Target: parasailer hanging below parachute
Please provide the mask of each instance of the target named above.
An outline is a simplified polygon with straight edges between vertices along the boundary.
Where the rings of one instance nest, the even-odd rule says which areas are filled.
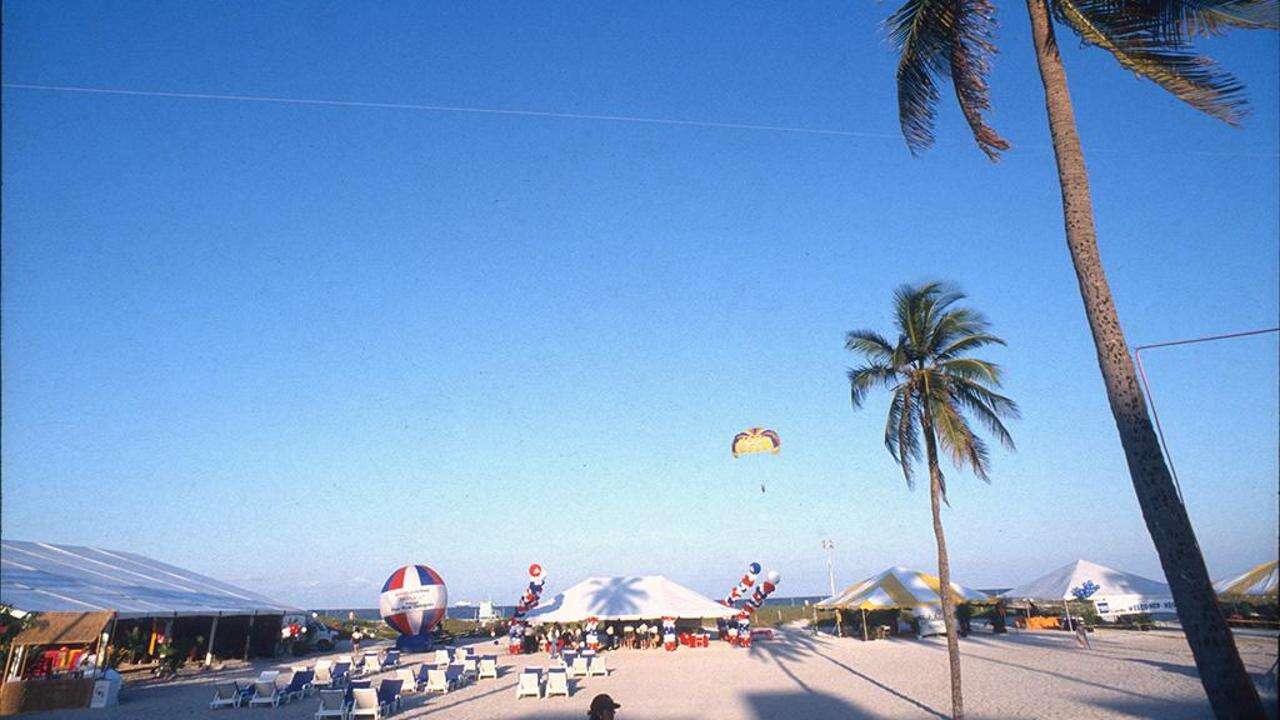
[[[766,453],[778,454],[780,450],[780,437],[773,429],[751,428],[735,435],[730,448],[734,459],[745,455]],[[760,487],[763,494],[765,491],[765,486],[762,480]]]

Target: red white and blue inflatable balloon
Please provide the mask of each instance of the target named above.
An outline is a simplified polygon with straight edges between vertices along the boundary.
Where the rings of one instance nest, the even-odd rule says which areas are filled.
[[[395,570],[383,585],[379,601],[380,615],[385,622],[401,634],[396,647],[415,649],[424,649],[430,646],[431,632],[444,616],[447,608],[447,590],[444,581],[436,571],[425,565],[408,565]]]

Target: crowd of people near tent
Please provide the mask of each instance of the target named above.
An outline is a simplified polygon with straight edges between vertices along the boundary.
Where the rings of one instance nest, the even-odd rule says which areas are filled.
[[[528,630],[523,636],[523,645],[521,651],[525,653],[544,652],[556,657],[565,651],[598,650],[650,650],[668,648],[679,643],[679,636],[686,632],[678,632],[673,619],[642,619],[630,621],[605,621],[596,623],[570,624],[547,624]]]

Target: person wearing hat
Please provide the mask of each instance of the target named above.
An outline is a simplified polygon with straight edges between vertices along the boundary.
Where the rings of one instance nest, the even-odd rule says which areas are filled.
[[[589,720],[614,720],[615,716],[615,711],[622,706],[614,702],[612,698],[607,694],[598,694],[591,702],[588,714]]]

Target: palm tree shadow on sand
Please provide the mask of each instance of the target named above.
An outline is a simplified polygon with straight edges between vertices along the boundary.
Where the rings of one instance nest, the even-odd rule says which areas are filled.
[[[945,714],[824,653],[818,641],[810,635],[791,631],[775,631],[776,640],[752,644],[750,651],[753,657],[768,657],[774,661],[782,671],[808,694],[822,695],[814,691],[788,668],[785,661],[797,661],[813,656],[821,658],[882,691],[914,707],[921,712],[939,718],[946,718]],[[864,712],[856,717],[873,717]]]
[[[615,577],[598,584],[589,593],[591,603],[599,607],[602,615],[625,615],[637,613],[640,609],[639,602],[648,598],[648,594],[639,588],[640,578],[621,578]]]

